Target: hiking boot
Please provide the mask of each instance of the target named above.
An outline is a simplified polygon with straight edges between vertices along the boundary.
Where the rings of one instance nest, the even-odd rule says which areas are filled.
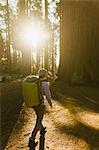
[[[46,131],[46,127],[45,127],[40,130],[40,134],[44,133],[42,134],[44,134],[48,131]]]
[[[28,147],[30,147],[32,149],[36,147],[38,143],[38,140],[36,143],[33,139],[32,141],[32,137],[30,137],[29,140]]]

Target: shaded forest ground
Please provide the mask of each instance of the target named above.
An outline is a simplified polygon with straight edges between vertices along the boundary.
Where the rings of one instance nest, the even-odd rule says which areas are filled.
[[[21,109],[22,103],[21,88],[20,83],[21,85],[21,80],[17,78],[19,77],[15,75],[7,76],[9,75],[5,75],[6,78],[4,82],[0,82],[0,150],[4,148],[10,135],[14,125],[19,115]]]
[[[56,82],[52,87],[53,102],[53,106],[52,110],[46,102],[46,109],[44,118],[43,122],[47,127],[47,132],[45,135],[45,150],[49,149],[52,150],[99,150],[99,88],[84,86],[68,86],[64,83],[60,82]],[[30,134],[35,123],[35,115],[34,111],[23,106],[18,117],[18,119],[9,138],[6,148],[6,149],[11,150],[18,150],[22,149],[24,150],[28,150],[27,143],[28,145],[28,140],[30,136]],[[38,132],[37,139],[38,141],[39,139],[39,134]],[[37,150],[40,148],[37,145]],[[5,132],[5,137],[7,133],[8,132]],[[13,121],[14,117],[13,119],[9,121]],[[7,127],[10,128],[10,126]]]

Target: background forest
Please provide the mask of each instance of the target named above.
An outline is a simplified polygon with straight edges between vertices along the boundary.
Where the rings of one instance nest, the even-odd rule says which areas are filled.
[[[59,1],[59,0],[54,1],[40,0],[20,0],[22,1],[16,0],[1,0],[0,3],[0,56],[0,61],[1,71],[4,73],[12,73],[29,74],[30,72],[35,73],[40,67],[44,67],[54,73],[58,70],[57,69],[59,62],[59,48],[60,20],[59,14],[57,12],[57,8]]]
[[[85,83],[94,82],[95,84],[99,82],[99,68],[98,70],[99,62],[99,43],[98,45],[99,33],[98,27],[99,21],[99,1],[89,1],[91,0],[85,1],[75,0],[71,1],[63,0],[20,0],[22,1],[16,0],[0,0],[0,7],[0,67],[2,73],[15,73],[22,74],[37,73],[37,70],[42,67],[46,68],[54,74],[58,74],[59,78],[66,81],[70,83]]]

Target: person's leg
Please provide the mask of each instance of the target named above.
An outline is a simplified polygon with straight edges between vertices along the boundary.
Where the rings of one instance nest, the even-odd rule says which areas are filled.
[[[35,140],[36,135],[39,130],[43,128],[42,121],[44,114],[44,105],[42,104],[37,105],[39,106],[35,106],[33,107],[35,111],[37,118],[36,119],[36,123],[34,129],[33,129],[31,137],[32,137],[32,140]]]
[[[35,111],[36,111],[37,117],[36,125],[39,130],[42,128],[43,128],[42,122],[44,115],[44,105],[41,103],[37,108]],[[34,107],[34,109],[35,109],[35,108]]]

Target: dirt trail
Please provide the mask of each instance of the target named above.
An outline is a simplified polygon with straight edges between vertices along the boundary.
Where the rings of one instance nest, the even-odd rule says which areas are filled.
[[[99,150],[99,88],[83,87],[67,87],[62,84],[62,86],[59,82],[59,85],[53,86],[54,90],[52,94],[54,94],[55,98],[53,100],[53,106],[51,109],[46,101],[45,105],[46,105],[45,113],[43,121],[43,125],[47,127],[47,131],[45,135],[45,150]],[[35,113],[31,108],[26,108],[23,104],[20,114],[16,123],[10,136],[6,147],[5,150],[29,150],[28,145],[28,141],[35,123],[36,118]],[[38,142],[39,140],[39,134],[38,132],[36,139]],[[38,144],[38,145],[35,150],[39,150],[39,142]],[[56,88],[58,87],[63,87],[61,88]]]
[[[74,111],[69,111],[69,109],[64,107],[63,106],[61,103],[54,100],[53,101],[53,108],[48,107],[48,103],[47,105],[46,103],[47,107],[44,118],[43,123],[47,128],[47,132],[45,135],[45,150],[49,149],[50,150],[91,150],[90,146],[84,137],[83,137],[76,135],[76,131],[74,127],[78,125],[78,124],[79,119],[81,123],[81,119],[83,123],[94,127],[99,130],[99,114],[95,113],[94,114],[90,112],[93,116],[94,120],[94,123],[96,126],[93,125],[92,116],[83,110],[84,109],[80,110],[80,113],[78,113],[80,108],[76,107],[75,108],[75,114]],[[8,143],[5,149],[6,150],[19,150],[23,149],[24,150],[28,150],[29,148],[27,147],[28,143],[28,140],[30,136],[30,134],[35,123],[35,114],[32,109],[27,108],[24,106],[23,106],[18,120],[9,139]],[[89,121],[86,117],[86,115],[84,119],[84,114],[90,115]],[[36,139],[39,140],[39,134],[38,132]],[[96,148],[92,150],[99,150],[99,147]],[[39,148],[37,145],[36,150],[40,149]],[[79,133],[79,129],[78,127],[78,131]]]

